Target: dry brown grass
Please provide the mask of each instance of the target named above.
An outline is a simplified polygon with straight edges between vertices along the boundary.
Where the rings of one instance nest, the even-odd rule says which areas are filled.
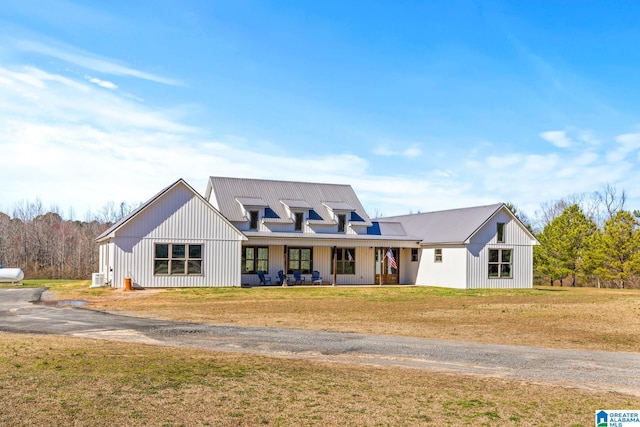
[[[0,425],[24,426],[61,425],[201,426],[336,426],[491,425],[534,426],[591,426],[597,409],[640,408],[640,398],[616,393],[600,393],[501,379],[437,373],[409,369],[285,359],[63,337],[0,334]],[[637,351],[640,347],[640,291],[550,288],[521,291],[460,291],[426,288],[324,288],[182,289],[126,292],[110,289],[89,289],[87,282],[37,282],[30,285],[50,285],[58,299],[85,300],[94,308],[160,318],[246,325],[263,325],[404,335],[509,344],[540,345],[551,347]]]
[[[415,287],[371,287],[273,288],[175,289],[126,292],[119,290],[92,290],[76,285],[58,286],[54,291],[61,298],[86,300],[94,308],[156,318],[242,325],[269,326],[396,335],[489,343],[538,346],[554,348],[640,352],[640,290],[547,287],[530,290],[484,290],[470,291]]]
[[[305,426],[405,426],[434,425],[592,426],[596,409],[639,408],[639,398],[613,393],[597,393],[511,381],[425,372],[417,370],[315,362],[212,352],[203,350],[166,348],[135,344],[60,337],[0,334],[0,425],[15,426],[69,425],[86,426]]]

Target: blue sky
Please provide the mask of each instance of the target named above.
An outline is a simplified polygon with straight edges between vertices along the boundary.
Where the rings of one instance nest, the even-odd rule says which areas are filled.
[[[370,215],[391,215],[511,201],[531,217],[542,203],[576,193],[597,191],[609,183],[628,193],[627,209],[640,209],[640,85],[636,84],[640,62],[640,2],[630,1],[321,1],[97,1],[93,2],[5,0],[0,15],[0,209],[10,213],[16,203],[40,199],[46,207],[55,206],[82,219],[86,211],[97,211],[108,202],[143,202],[180,177],[203,194],[209,175],[352,184]]]

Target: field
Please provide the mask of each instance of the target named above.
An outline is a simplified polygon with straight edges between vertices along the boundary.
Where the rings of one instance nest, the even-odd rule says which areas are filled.
[[[232,426],[365,425],[370,426],[407,425],[529,425],[593,426],[595,409],[640,409],[640,398],[616,393],[596,393],[509,380],[425,372],[416,370],[294,360],[69,338],[0,334],[0,399],[11,404],[0,409],[0,425],[112,425],[115,419],[121,425],[187,426],[208,425]],[[640,291],[574,288],[540,288],[522,291],[456,291],[441,289],[394,287],[372,288],[286,288],[150,290],[127,292],[109,289],[89,289],[86,282],[46,282],[60,299],[89,301],[91,307],[152,317],[246,325],[263,325],[390,334],[495,343],[638,352],[640,348]]]

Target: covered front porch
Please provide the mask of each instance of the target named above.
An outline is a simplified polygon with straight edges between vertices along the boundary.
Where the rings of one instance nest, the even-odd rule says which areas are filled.
[[[417,241],[344,238],[339,240],[331,239],[288,238],[276,240],[272,238],[266,239],[249,238],[242,247],[242,284],[253,286],[264,284],[260,282],[259,271],[263,271],[268,285],[282,285],[281,276],[286,276],[288,285],[369,285],[392,284],[412,284],[411,274],[403,274],[404,269],[409,270],[412,257],[412,249],[418,248]],[[321,279],[313,280],[314,270]],[[296,281],[294,275],[298,271],[300,280]],[[409,265],[403,267],[404,262]]]

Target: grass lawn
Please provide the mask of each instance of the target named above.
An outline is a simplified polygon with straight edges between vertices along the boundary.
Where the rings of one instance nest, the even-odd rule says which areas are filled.
[[[88,282],[44,282],[26,282],[31,285],[48,285],[60,299],[85,300],[93,308],[156,318],[242,325],[286,327],[408,336],[489,343],[537,346],[556,348],[639,352],[640,348],[640,290],[544,287],[527,290],[458,290],[422,287],[361,287],[227,288],[144,290],[130,292],[114,289],[89,289]]]
[[[0,411],[0,425],[93,425],[188,426],[325,426],[502,425],[525,426],[593,426],[596,409],[640,409],[640,397],[614,393],[599,393],[509,380],[427,372],[418,370],[285,359],[62,337],[0,334],[0,400],[5,403]],[[497,343],[640,352],[640,291],[575,288],[543,288],[519,291],[461,291],[433,288],[392,287],[374,288],[287,288],[143,290],[131,292],[109,289],[88,289],[88,282],[27,282],[26,286],[49,286],[60,299],[90,301],[89,307],[162,318],[250,325],[264,325],[391,334]]]

